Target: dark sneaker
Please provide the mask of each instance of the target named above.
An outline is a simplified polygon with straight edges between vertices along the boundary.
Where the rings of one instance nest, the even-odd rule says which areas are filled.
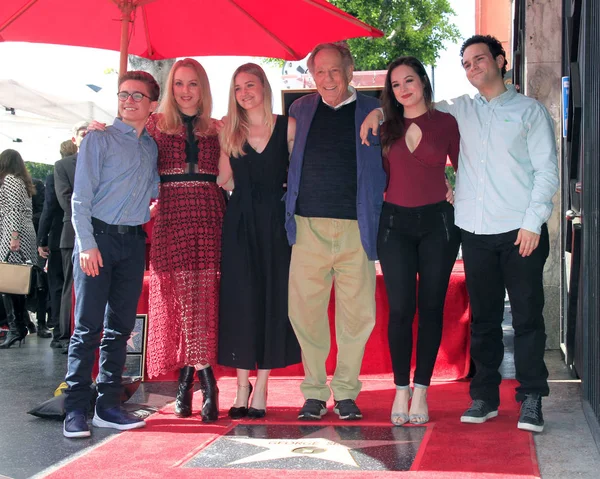
[[[470,407],[461,417],[461,422],[466,423],[473,423],[477,424],[486,422],[489,419],[498,416],[498,411],[497,407],[494,407],[487,402],[481,399],[477,399],[472,402]]]
[[[544,421],[542,411],[542,397],[538,394],[526,394],[525,399],[521,404],[520,415],[518,423],[518,429],[534,432],[542,432],[544,427]]]
[[[334,412],[338,415],[340,419],[345,420],[357,420],[362,419],[362,414],[360,410],[356,404],[354,400],[350,399],[344,399],[346,400],[334,401]]]
[[[127,430],[145,427],[145,421],[117,406],[109,409],[101,409],[96,407],[94,416],[92,422],[93,426],[104,428],[111,428],[119,430]]]
[[[326,402],[314,399],[307,399],[305,402],[298,415],[298,419],[305,420],[320,420],[327,412]]]
[[[91,433],[87,421],[87,414],[82,410],[75,410],[66,414],[63,427],[63,435],[68,438],[77,438],[90,437]]]

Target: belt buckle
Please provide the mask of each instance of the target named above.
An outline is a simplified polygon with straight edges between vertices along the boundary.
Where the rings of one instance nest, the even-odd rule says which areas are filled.
[[[117,233],[120,234],[127,234],[129,231],[129,226],[125,225],[117,225]]]

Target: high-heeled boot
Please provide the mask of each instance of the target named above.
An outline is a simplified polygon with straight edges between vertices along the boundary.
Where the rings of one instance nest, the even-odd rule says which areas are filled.
[[[27,333],[27,330],[24,324],[20,321],[23,317],[20,315],[16,315],[12,296],[7,294],[2,294],[2,299],[6,314],[9,330],[4,341],[0,346],[0,349],[9,349],[15,342],[19,341],[19,347],[21,346],[21,342],[25,337]]]
[[[179,417],[189,417],[192,413],[192,403],[193,393],[194,375],[195,371],[194,367],[186,366],[181,368],[179,378],[177,394],[175,404],[175,415]]]
[[[201,415],[203,422],[211,422],[217,420],[219,411],[218,396],[219,392],[212,368],[208,367],[197,371],[197,375],[200,381],[200,389],[203,395],[203,401]]]

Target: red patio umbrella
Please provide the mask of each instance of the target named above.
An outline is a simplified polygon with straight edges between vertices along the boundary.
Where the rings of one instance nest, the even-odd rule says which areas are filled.
[[[125,71],[128,53],[155,60],[188,56],[223,55],[238,55],[261,56],[297,60],[305,57],[316,44],[364,36],[381,37],[383,33],[331,5],[326,0],[0,0],[0,41],[17,41],[82,46],[121,51],[121,72]]]

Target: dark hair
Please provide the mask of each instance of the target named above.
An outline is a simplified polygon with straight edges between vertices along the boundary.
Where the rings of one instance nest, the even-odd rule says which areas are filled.
[[[0,184],[4,181],[5,177],[10,174],[21,179],[25,184],[29,197],[31,197],[36,193],[36,189],[32,181],[31,177],[19,152],[11,149],[7,149],[0,153]]]
[[[391,74],[398,66],[405,65],[413,69],[420,79],[423,85],[423,96],[428,109],[433,109],[433,93],[431,84],[426,71],[423,65],[417,58],[410,56],[402,56],[393,61],[388,67],[383,91],[381,97],[381,103],[386,120],[383,125],[381,131],[381,144],[385,155],[393,143],[404,134],[404,108],[396,99],[392,87]]]
[[[460,51],[461,60],[463,58],[464,52],[469,46],[476,44],[482,43],[487,45],[494,60],[499,56],[497,55],[502,55],[504,59],[504,63],[501,69],[502,77],[504,77],[507,71],[507,66],[506,53],[500,41],[494,37],[490,35],[474,35],[466,40],[462,45]]]
[[[128,71],[119,78],[118,86],[120,87],[123,82],[130,80],[134,80],[139,81],[144,83],[148,86],[150,99],[152,101],[158,101],[160,94],[160,88],[158,84],[152,75],[146,72],[142,71]]]

